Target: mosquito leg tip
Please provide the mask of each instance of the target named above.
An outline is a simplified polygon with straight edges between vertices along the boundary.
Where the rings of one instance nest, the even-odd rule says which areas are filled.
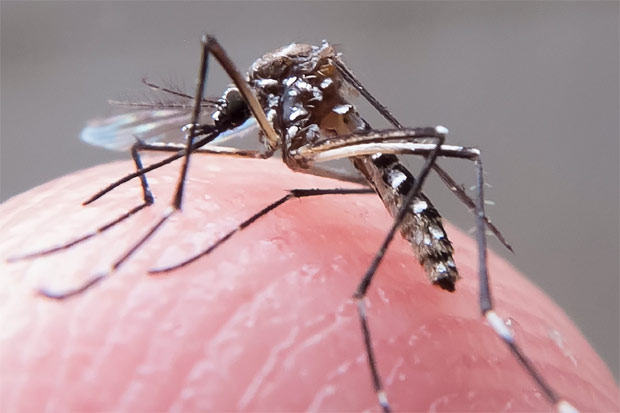
[[[386,392],[383,390],[379,390],[377,393],[378,401],[380,405],[382,408],[383,412],[390,412],[391,410],[388,400]]]
[[[558,413],[580,413],[578,412],[580,411],[567,401],[565,400],[561,400],[557,403],[556,404],[556,408]]]

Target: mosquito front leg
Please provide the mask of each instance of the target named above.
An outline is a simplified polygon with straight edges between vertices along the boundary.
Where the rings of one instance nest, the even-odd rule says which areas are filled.
[[[114,262],[107,271],[106,271],[92,275],[86,282],[76,288],[59,292],[53,291],[43,288],[39,290],[39,293],[51,299],[62,300],[78,295],[84,292],[109,276],[113,273],[132,255],[161,227],[171,214],[170,210],[165,213],[156,224],[150,228],[146,234],[137,242],[121,257]]]
[[[186,174],[188,161],[190,153],[210,142],[218,136],[220,132],[217,127],[212,127],[212,130],[205,131],[203,126],[202,132],[206,135],[194,142],[195,135],[191,132],[196,132],[197,123],[203,99],[203,89],[206,79],[206,73],[209,54],[212,54],[221,65],[232,80],[249,107],[271,147],[275,149],[278,145],[279,138],[267,119],[263,109],[251,90],[247,82],[237,69],[234,64],[214,37],[205,34],[202,38],[202,53],[201,64],[196,96],[195,96],[191,123],[188,127],[188,141],[185,147],[172,156],[134,173],[128,175],[112,183],[89,198],[82,204],[87,205],[120,185],[142,174],[172,162],[182,157],[185,159],[176,193],[179,199],[174,201],[174,205],[180,204],[184,179]],[[269,158],[271,153],[262,155]]]
[[[173,214],[181,208],[184,184],[189,162],[189,157],[194,147],[194,137],[199,118],[204,87],[206,78],[208,59],[208,51],[206,42],[203,40],[203,47],[201,56],[201,60],[191,121],[190,125],[187,128],[186,145],[182,153],[184,160],[181,170],[172,204],[163,215],[129,250],[113,263],[107,271],[94,275],[82,285],[74,289],[61,292],[52,292],[45,289],[41,290],[40,293],[50,298],[57,299],[65,299],[83,292],[98,283],[112,274],[128,259],[150,238],[154,235]],[[219,131],[217,130],[213,132],[215,137]],[[143,176],[143,173],[138,175]]]
[[[66,243],[49,248],[17,256],[9,257],[6,261],[13,262],[28,259],[36,258],[64,250],[68,249],[100,234],[122,222],[144,208],[153,204],[154,200],[145,175],[140,175],[143,200],[143,203],[133,208],[111,221],[106,223],[94,230]],[[138,171],[142,170],[143,166],[138,151],[137,144],[132,146],[131,151],[132,158]]]
[[[194,100],[191,121],[186,127],[186,146],[176,154],[158,163],[146,168],[142,168],[137,173],[129,175],[101,191],[85,203],[91,202],[116,186],[137,176],[141,176],[149,170],[155,169],[182,157],[183,161],[174,196],[170,206],[161,217],[126,253],[113,263],[109,270],[101,274],[97,274],[81,286],[73,290],[57,293],[42,290],[41,293],[51,298],[62,299],[81,293],[112,274],[161,228],[168,219],[182,207],[184,189],[189,163],[190,156],[197,147],[197,142],[202,146],[208,143],[229,126],[227,119],[222,120],[220,124],[213,127],[212,131],[208,130],[205,137],[195,142],[196,133],[205,133],[205,127],[199,127],[198,121],[203,99],[204,87],[206,80],[209,54],[213,54],[234,82],[259,124],[267,139],[273,143],[270,147],[276,147],[279,138],[267,120],[266,116],[258,101],[251,91],[249,86],[214,37],[204,35],[202,39],[202,49],[199,73]]]

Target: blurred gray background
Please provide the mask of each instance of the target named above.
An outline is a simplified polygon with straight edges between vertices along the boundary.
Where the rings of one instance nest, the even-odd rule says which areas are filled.
[[[324,38],[340,46],[346,61],[367,87],[407,126],[442,124],[450,128],[449,142],[482,148],[488,182],[494,186],[486,195],[497,204],[487,210],[515,247],[516,256],[493,246],[553,297],[575,320],[618,378],[619,348],[619,2],[458,2],[454,3],[392,2],[226,2],[177,3],[169,2],[4,2],[0,3],[1,25],[1,130],[1,200],[54,178],[85,167],[128,156],[88,146],[77,139],[87,119],[109,114],[107,99],[141,94],[140,78],[147,75],[154,81],[177,84],[192,92],[198,64],[200,33],[214,33],[243,71],[261,54],[294,41],[318,43]],[[426,190],[446,216],[466,230],[474,220],[435,178]],[[464,162],[446,160],[441,163],[469,187],[473,182],[473,168]],[[229,81],[216,69],[209,76],[209,93],[217,96]],[[384,126],[377,116],[366,116],[376,126]]]

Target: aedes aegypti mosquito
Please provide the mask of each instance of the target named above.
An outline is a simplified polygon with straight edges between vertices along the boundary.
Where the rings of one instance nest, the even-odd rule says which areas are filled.
[[[42,295],[61,300],[82,293],[114,272],[142,246],[180,208],[191,153],[215,153],[238,157],[266,159],[280,149],[285,164],[295,171],[359,182],[359,178],[339,174],[315,165],[324,161],[348,158],[362,175],[368,189],[296,189],[258,212],[204,251],[173,266],[152,270],[156,272],[172,271],[208,254],[232,235],[291,199],[332,194],[377,193],[395,220],[353,295],[357,305],[371,379],[381,408],[386,412],[391,410],[375,360],[364,299],[386,250],[398,230],[408,240],[431,282],[444,290],[454,291],[459,275],[452,257],[453,248],[443,228],[441,216],[420,189],[432,168],[461,201],[475,212],[479,257],[480,309],[487,322],[508,347],[550,402],[561,412],[577,412],[570,403],[560,397],[537,371],[515,341],[513,335],[504,322],[494,311],[487,271],[486,228],[490,229],[506,247],[510,247],[497,229],[484,215],[483,173],[479,150],[473,148],[444,144],[448,131],[444,126],[405,128],[359,81],[327,41],[320,46],[293,43],[263,56],[252,64],[246,77],[242,76],[215,38],[204,35],[199,75],[195,97],[146,83],[161,90],[193,101],[193,105],[146,105],[131,113],[91,122],[82,133],[82,140],[111,149],[130,149],[137,171],[122,178],[100,191],[84,203],[90,203],[126,181],[137,177],[141,180],[143,203],[93,232],[63,245],[11,258],[15,260],[38,257],[71,247],[112,227],[154,202],[145,174],[177,159],[184,158],[173,203],[156,223],[121,257],[115,261],[106,273],[96,275],[78,288],[60,293],[41,290]],[[477,173],[476,194],[474,201],[435,162],[438,156],[470,160],[475,164]],[[219,62],[233,82],[218,101],[203,98],[209,54]],[[356,89],[395,129],[373,129],[347,100],[346,89]],[[211,144],[246,132],[251,125],[257,126],[264,151],[241,150]],[[426,161],[415,178],[399,161],[396,155],[422,155]],[[140,151],[175,152],[171,156],[144,168]],[[184,136],[185,144],[174,143],[174,133]],[[211,119],[204,123],[200,115],[207,108]]]

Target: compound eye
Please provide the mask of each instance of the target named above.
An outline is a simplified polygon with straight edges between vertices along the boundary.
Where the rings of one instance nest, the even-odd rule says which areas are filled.
[[[225,102],[222,112],[223,112],[232,124],[237,125],[243,123],[249,117],[250,113],[249,109],[239,90],[230,86],[225,92],[223,97]]]
[[[224,97],[226,103],[227,113],[232,114],[246,107],[246,104],[237,88],[230,88],[226,90]]]

